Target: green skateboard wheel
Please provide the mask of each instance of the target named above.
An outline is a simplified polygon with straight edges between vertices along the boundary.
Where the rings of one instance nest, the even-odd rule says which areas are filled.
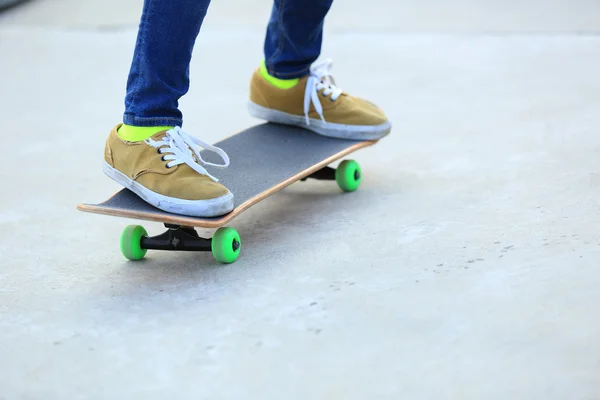
[[[147,237],[147,231],[141,225],[128,225],[122,232],[120,239],[120,248],[123,255],[130,260],[141,260],[147,254],[147,249],[143,249],[141,246],[141,241],[142,237]]]
[[[357,190],[361,182],[361,169],[359,165],[356,161],[352,160],[343,160],[338,167],[335,172],[335,178],[338,185],[344,192],[351,192]]]
[[[212,254],[217,261],[226,264],[233,263],[239,256],[241,249],[241,241],[239,233],[235,229],[228,227],[222,227],[217,230],[213,236],[211,243]]]

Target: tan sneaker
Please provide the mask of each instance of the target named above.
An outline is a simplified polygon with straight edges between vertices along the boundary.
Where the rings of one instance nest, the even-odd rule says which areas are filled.
[[[117,132],[119,124],[111,132],[106,142],[104,171],[108,176],[136,194],[150,204],[166,212],[201,217],[212,217],[226,214],[233,209],[233,194],[205,170],[201,164],[227,168],[230,160],[224,151],[187,135],[179,128],[159,132],[145,141],[129,142],[121,139]],[[219,154],[225,163],[215,164],[205,162],[201,159],[199,146]]]
[[[330,73],[332,64],[331,60],[326,60],[311,67],[310,75],[300,79],[296,85],[288,89],[281,89],[268,82],[261,74],[259,69],[255,70],[251,79],[249,111],[252,116],[272,122],[300,126],[326,136],[338,138],[364,140],[380,139],[391,131],[391,124],[382,110],[370,102],[360,98],[349,95],[340,88],[336,87]]]

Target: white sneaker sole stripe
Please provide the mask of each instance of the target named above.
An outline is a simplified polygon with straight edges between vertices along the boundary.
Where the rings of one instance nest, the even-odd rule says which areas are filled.
[[[347,125],[336,123],[324,122],[319,119],[310,118],[310,126],[306,125],[305,115],[295,115],[276,110],[266,108],[250,101],[248,104],[248,109],[251,115],[257,118],[276,123],[286,124],[298,126],[315,132],[324,136],[342,139],[365,140],[375,140],[380,139],[388,134],[391,130],[391,123],[389,122],[374,126],[369,126]]]
[[[233,210],[234,206],[234,197],[232,192],[217,198],[204,200],[187,200],[170,197],[159,194],[148,189],[111,166],[104,160],[103,172],[109,177],[136,194],[148,203],[166,212],[188,216],[203,217],[215,217],[224,215]]]

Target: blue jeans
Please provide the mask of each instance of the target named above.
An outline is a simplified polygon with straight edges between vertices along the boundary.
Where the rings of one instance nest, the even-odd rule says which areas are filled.
[[[189,91],[189,67],[195,42],[211,0],[145,0],[132,62],[127,84],[123,122],[128,125],[141,126],[182,126],[183,117],[178,107],[179,99]],[[264,58],[267,69],[272,76],[285,79],[290,79],[304,76],[309,73],[310,65],[319,57],[321,49],[324,19],[330,8],[333,0],[274,0],[271,16],[267,26],[266,37],[264,43]]]

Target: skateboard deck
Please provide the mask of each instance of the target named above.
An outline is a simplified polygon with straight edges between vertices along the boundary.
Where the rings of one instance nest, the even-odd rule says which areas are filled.
[[[336,180],[336,170],[327,166],[353,152],[376,143],[374,140],[363,141],[329,138],[301,128],[270,123],[263,123],[237,133],[214,144],[222,149],[230,156],[230,165],[223,170],[209,166],[204,167],[234,194],[234,210],[220,217],[204,218],[193,217],[165,212],[149,204],[127,189],[122,189],[106,200],[99,203],[83,203],[76,206],[80,211],[134,219],[162,222],[171,229],[184,228],[190,233],[190,227],[220,228],[228,224],[237,216],[255,204],[295,182],[308,178]],[[204,150],[201,157],[210,162],[219,162],[217,155]],[[166,246],[163,250],[194,250],[184,248],[183,238],[177,238],[179,248]],[[355,162],[355,178],[360,182],[360,169]],[[146,248],[161,249],[159,246],[146,243]],[[355,190],[346,188],[337,180],[338,184],[345,191]],[[131,259],[123,249],[123,236],[121,248],[125,256]]]

